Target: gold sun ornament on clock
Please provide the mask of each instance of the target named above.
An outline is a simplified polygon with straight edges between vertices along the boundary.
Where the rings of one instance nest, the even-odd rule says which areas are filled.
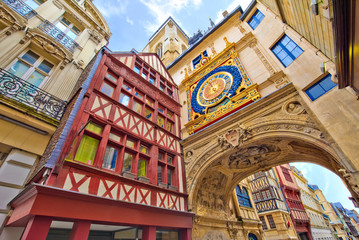
[[[222,71],[215,74],[214,74],[201,84],[200,88],[199,89],[197,98],[198,102],[201,106],[211,106],[216,104],[222,100],[230,89],[232,85],[233,79],[232,75],[227,72],[223,71]]]

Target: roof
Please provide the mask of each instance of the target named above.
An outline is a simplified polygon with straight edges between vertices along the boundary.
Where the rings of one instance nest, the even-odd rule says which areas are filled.
[[[171,20],[172,20],[177,27],[184,35],[188,40],[189,37],[187,35],[182,29],[171,16],[170,16],[157,30],[149,39],[149,42],[159,33],[166,24],[168,22]]]
[[[319,190],[319,187],[316,185],[308,184],[308,187],[312,189],[313,191],[318,190]]]
[[[167,66],[167,70],[171,68],[177,63],[188,53],[193,49],[199,45],[199,44],[213,33],[218,29],[225,23],[233,16],[238,12],[244,13],[243,12],[243,11],[240,5],[235,9],[223,19],[209,31],[206,34],[202,35],[204,36],[192,45],[177,58],[170,64]],[[250,6],[254,5],[256,4],[253,5],[253,2],[256,3],[256,0],[253,0]],[[246,12],[251,10],[252,9],[248,8],[247,7]]]

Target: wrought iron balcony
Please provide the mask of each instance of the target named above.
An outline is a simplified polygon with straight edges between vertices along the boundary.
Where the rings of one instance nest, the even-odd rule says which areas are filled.
[[[32,84],[0,68],[0,95],[1,95],[7,98],[26,105],[32,108],[38,112],[42,113],[54,119],[59,120],[62,118],[67,102],[60,99],[52,95]]]
[[[53,24],[46,20],[44,22],[40,24],[38,28],[42,30],[45,33],[53,38],[58,42],[62,44],[62,45],[73,53],[77,47],[79,47],[78,43],[76,43],[73,39],[68,36]]]
[[[34,16],[38,13],[29,6],[22,1],[20,0],[0,0],[12,9],[22,16],[27,19],[29,19]]]

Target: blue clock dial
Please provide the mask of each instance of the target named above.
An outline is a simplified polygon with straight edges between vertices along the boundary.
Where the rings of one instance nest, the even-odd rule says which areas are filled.
[[[235,95],[237,90],[241,83],[242,78],[238,70],[235,66],[221,66],[212,71],[208,74],[203,77],[197,84],[195,88],[192,93],[191,102],[192,107],[193,111],[197,113],[204,114],[207,107],[210,107],[215,105],[222,101],[226,97],[231,97]]]

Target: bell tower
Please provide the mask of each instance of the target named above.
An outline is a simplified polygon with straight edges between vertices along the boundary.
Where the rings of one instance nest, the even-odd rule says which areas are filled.
[[[188,41],[189,39],[185,32],[182,30],[172,17],[169,17],[150,38],[148,43],[143,50],[143,52],[151,52],[156,53],[160,58],[165,66],[169,65],[172,62],[188,48]]]

